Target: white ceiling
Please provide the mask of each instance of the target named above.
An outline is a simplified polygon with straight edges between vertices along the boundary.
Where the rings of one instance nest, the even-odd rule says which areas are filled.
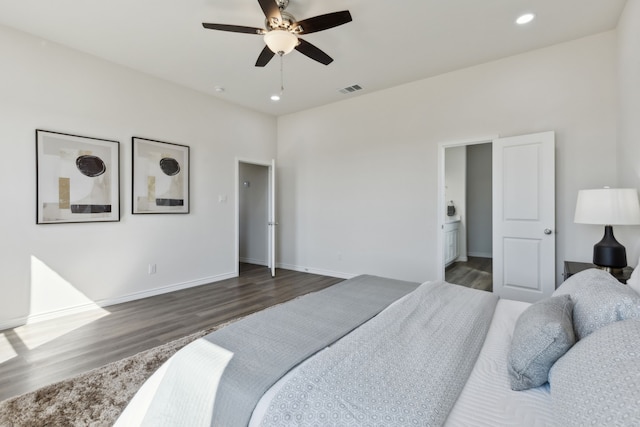
[[[264,45],[261,36],[208,30],[202,27],[202,21],[264,28],[264,16],[257,0],[0,0],[0,23],[126,66],[268,114],[281,115],[322,105],[500,58],[615,28],[626,0],[412,0],[396,1],[366,0],[291,0],[287,10],[299,20],[322,14],[347,9],[354,19],[348,24],[302,37],[334,57],[334,62],[326,67],[295,51],[284,57],[284,97],[276,104],[268,98],[280,89],[280,63],[276,56],[264,69],[253,66]],[[535,12],[536,20],[526,26],[515,26],[514,19],[524,12]],[[337,90],[354,84],[360,84],[364,90],[351,94],[343,95]],[[216,93],[216,86],[224,87],[224,92]]]

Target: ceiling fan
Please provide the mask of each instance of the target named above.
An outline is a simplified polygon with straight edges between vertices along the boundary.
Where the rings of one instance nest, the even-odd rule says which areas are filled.
[[[261,28],[222,24],[208,23],[202,23],[203,27],[209,29],[241,33],[263,35],[266,45],[260,54],[255,65],[257,67],[265,67],[275,54],[282,56],[290,52],[294,49],[312,59],[326,65],[330,64],[333,60],[330,56],[312,44],[298,37],[301,36],[339,26],[352,21],[352,18],[348,10],[320,15],[299,21],[285,10],[290,0],[257,0],[265,15],[265,29]]]

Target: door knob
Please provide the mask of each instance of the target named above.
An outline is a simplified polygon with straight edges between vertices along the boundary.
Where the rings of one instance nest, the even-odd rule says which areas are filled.
[[[552,234],[552,230],[547,228],[544,230],[544,234],[548,235]]]

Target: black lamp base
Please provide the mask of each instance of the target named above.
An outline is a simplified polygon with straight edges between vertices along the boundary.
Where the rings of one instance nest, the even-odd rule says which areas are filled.
[[[605,225],[605,232],[601,241],[594,245],[593,260],[593,264],[608,271],[611,271],[615,269],[621,269],[627,266],[626,252],[625,247],[618,242],[614,237],[613,230],[611,225]]]

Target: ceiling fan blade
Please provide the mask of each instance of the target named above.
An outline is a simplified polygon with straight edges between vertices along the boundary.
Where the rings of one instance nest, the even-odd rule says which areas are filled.
[[[275,54],[274,52],[270,50],[268,46],[265,46],[258,58],[255,65],[257,67],[262,67],[266,66],[271,59],[272,59]]]
[[[265,33],[265,30],[260,28],[232,25],[223,24],[207,23],[202,23],[203,27],[208,29],[226,31],[231,32],[252,34],[256,34],[261,35]]]
[[[334,60],[324,52],[312,44],[301,39],[299,39],[299,44],[295,48],[296,50],[310,58],[321,63],[325,65],[329,65]]]
[[[280,10],[275,0],[257,0],[264,13],[268,21],[273,21],[271,20],[275,19],[279,22],[278,23],[282,21],[282,18]]]
[[[298,34],[307,34],[324,30],[345,24],[353,20],[349,11],[345,10],[316,16],[311,18],[305,19],[294,24],[293,27],[300,26],[301,30]]]

